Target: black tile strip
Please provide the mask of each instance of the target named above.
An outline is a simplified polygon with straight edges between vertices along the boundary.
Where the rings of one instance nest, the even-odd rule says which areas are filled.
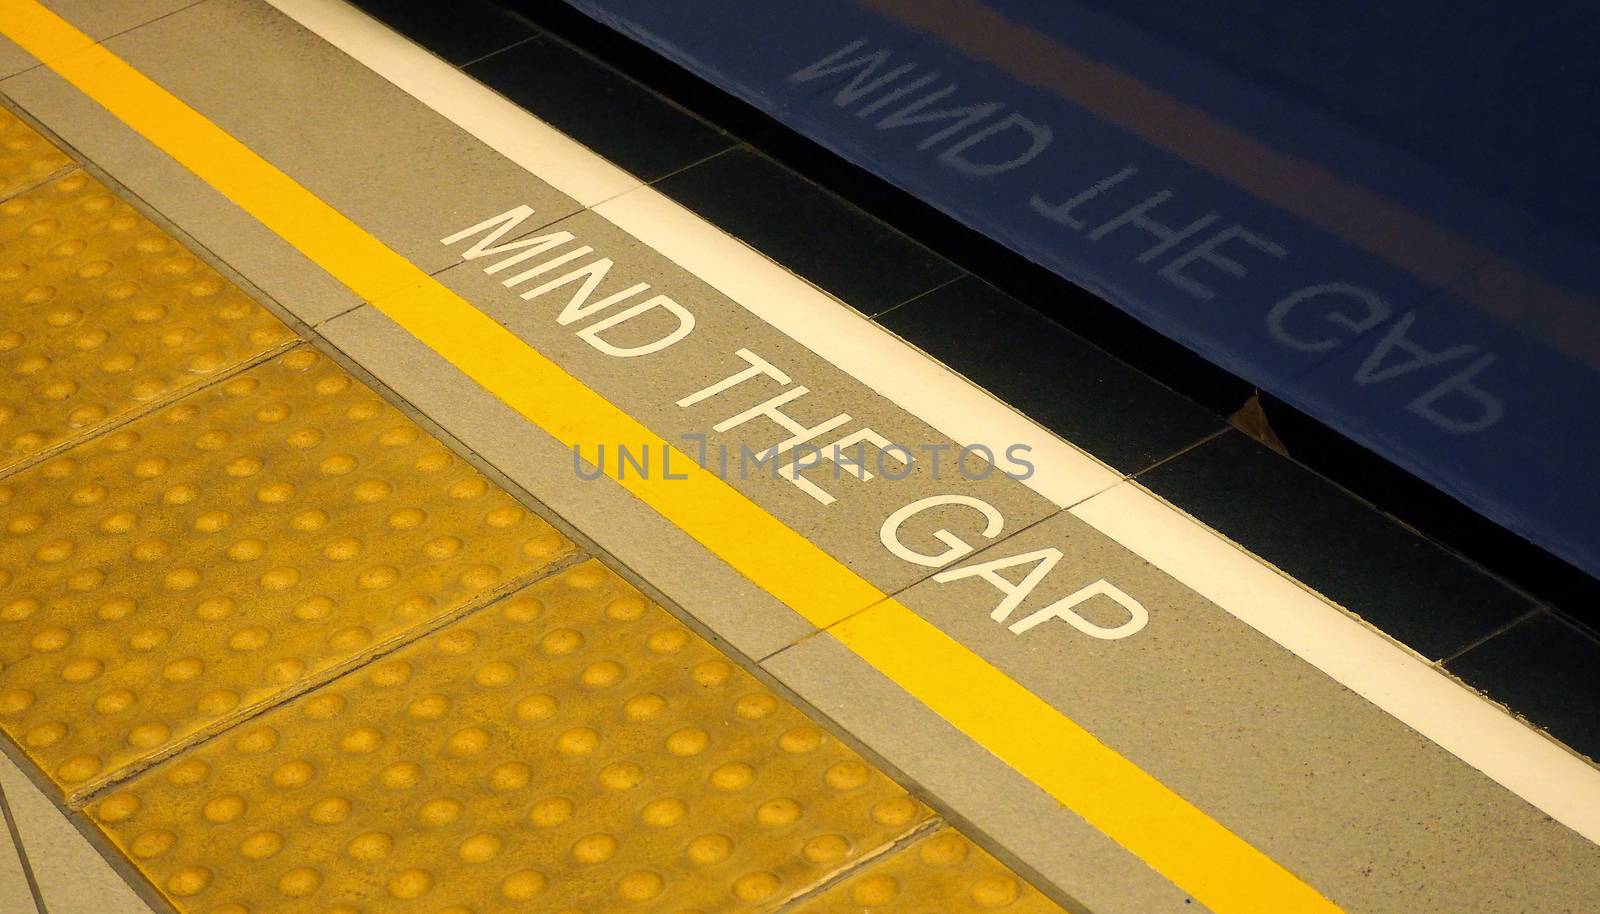
[[[535,27],[524,18],[489,0],[455,0],[431,3],[414,0],[350,0],[355,5],[450,63],[461,65],[510,46],[536,33]]]
[[[1238,432],[1229,432],[1138,477],[1141,482],[1179,507],[1432,660],[1448,657],[1532,609],[1532,602],[1493,577],[1410,530],[1316,474],[1284,458]]]
[[[513,54],[480,69],[513,68],[501,80],[503,92],[612,159],[650,179],[675,170],[634,145],[653,131],[626,115],[609,120],[596,112],[597,90],[687,108],[748,143],[773,162],[742,149],[689,169],[677,181],[677,196],[726,229],[867,312],[882,314],[915,285],[934,290],[882,320],[1040,421],[1124,470],[1173,450],[1165,423],[1213,427],[1247,400],[1254,388],[1084,290],[1044,270],[654,54],[555,0],[500,0],[526,14],[546,33],[583,50],[512,67]],[[1539,550],[1295,410],[1263,396],[1267,417],[1296,460],[1358,492],[1359,498],[1235,433],[1224,433],[1140,476],[1182,507],[1430,657],[1456,657],[1446,665],[1461,674],[1493,666],[1537,695],[1512,699],[1504,683],[1489,690],[1533,719],[1594,715],[1593,691],[1544,684],[1555,671],[1518,669],[1541,661],[1535,652],[1515,650],[1536,624],[1570,627],[1546,612],[1521,622],[1533,604],[1500,582],[1373,509],[1370,501],[1580,618],[1600,623],[1600,583]],[[904,289],[863,269],[861,261],[877,259],[884,273],[899,265],[892,252],[851,260],[851,250],[807,251],[832,227],[820,213],[900,227],[921,244],[1029,304],[994,304],[996,293],[974,280],[907,283]],[[1123,362],[1078,359],[1088,369],[1046,388],[1029,375],[1051,376],[1060,357],[1055,348],[973,317],[989,312],[1030,327],[1016,309],[1032,306],[1054,324],[1030,323],[1040,337],[1065,326]],[[1153,418],[1144,428],[1136,403],[1121,429],[1098,427],[1125,385],[1140,386],[1127,364],[1176,390],[1211,412],[1198,418],[1160,395],[1142,398]],[[796,184],[800,202],[833,201],[775,219]],[[1550,728],[1575,746],[1585,738],[1579,726],[1567,722]],[[747,172],[732,193],[716,184],[722,169]],[[358,0],[364,7],[449,7],[396,0]],[[443,40],[418,38],[444,56]],[[874,224],[877,237],[905,238]],[[960,341],[977,323],[980,339]],[[960,305],[961,295],[977,296],[977,304]],[[548,37],[532,44],[561,48]],[[669,133],[683,122],[667,116]]]
[[[1146,326],[1119,309],[972,230],[876,176],[849,163],[763,113],[563,3],[546,0],[500,0],[525,12],[547,31],[558,34],[715,123],[781,163],[838,194],[1126,362],[1224,417],[1234,414],[1255,392],[1254,387]],[[1590,624],[1600,627],[1600,582],[1529,543],[1310,418],[1263,395],[1270,421],[1296,458],[1410,524],[1517,584],[1520,588]]]
[[[868,316],[877,314],[961,276],[960,268],[839,197],[745,146],[657,182],[658,189]]]
[[[1114,356],[1223,417],[1233,414],[1255,393],[1254,387],[1146,326],[1116,307],[960,224],[907,193],[844,160],[750,106],[560,2],[500,0],[525,12],[545,31],[559,35],[742,138],[768,156],[868,211]],[[1509,580],[1538,600],[1600,627],[1600,582],[1495,524],[1303,414],[1263,394],[1268,419],[1295,459],[1322,473],[1411,526]],[[1114,451],[1100,456],[1114,463]]]
[[[879,316],[880,323],[1058,434],[1126,474],[1136,473],[1226,427],[1217,415],[1108,354],[978,278],[969,275]]]
[[[1319,421],[1267,394],[1260,399],[1269,424],[1294,458],[1311,469],[1330,478],[1453,551],[1470,558],[1515,583],[1538,602],[1555,607],[1593,627],[1600,628],[1600,581],[1481,515],[1399,467],[1328,428]]]
[[[1104,301],[1033,264],[867,172],[848,163],[756,110],[562,3],[545,0],[499,0],[532,18],[542,30],[597,57],[616,70],[650,87],[636,91],[662,95],[704,116],[788,167],[855,202],[888,224],[904,227],[912,237],[1023,300],[1059,324],[1223,417],[1231,414],[1255,392],[1251,386],[1145,326]],[[1600,582],[1532,545],[1295,410],[1263,394],[1262,399],[1272,426],[1298,461],[1330,477],[1441,543],[1516,582],[1526,592],[1592,625],[1600,625]],[[1097,455],[1122,469],[1137,461],[1111,445]],[[405,0],[361,0],[371,8],[434,6]],[[557,111],[524,98],[522,102],[552,120],[560,119]],[[568,122],[566,130],[579,134],[580,127]],[[1035,417],[1054,425],[1047,412]]]
[[[845,160],[755,108],[569,6],[554,0],[499,0],[529,16],[543,31],[558,36],[710,121],[782,165],[848,201],[954,263],[983,278],[1116,356],[1223,416],[1231,415],[1253,394],[1253,387],[1103,300],[1032,262],[873,174]]]
[[[1600,666],[1600,640],[1548,612],[1540,612],[1446,663],[1446,669],[1545,729],[1568,746],[1594,760],[1600,760]]]
[[[542,35],[473,63],[465,71],[613,162],[648,181],[668,175],[735,145],[731,137],[598,61],[556,39]]]

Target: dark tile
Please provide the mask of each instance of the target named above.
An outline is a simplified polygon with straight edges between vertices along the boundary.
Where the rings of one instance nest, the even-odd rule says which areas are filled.
[[[555,39],[543,35],[471,65],[467,72],[528,110],[642,179],[651,180],[673,173],[733,145],[732,138],[605,65]]]
[[[536,29],[523,18],[488,0],[454,0],[444,3],[427,0],[351,0],[356,6],[450,62],[459,65],[472,61],[510,46],[535,34]]]
[[[1219,416],[1176,393],[977,278],[970,275],[879,316],[879,322],[1051,430],[1126,474],[1141,470],[1225,427]]]
[[[1509,588],[1358,500],[1326,480],[1233,430],[1140,476],[1139,480],[1189,513],[1432,660],[1447,657],[1533,608],[1530,602]]]
[[[865,314],[872,315],[894,307],[961,274],[960,268],[828,191],[748,148],[740,148],[659,182],[659,189],[745,242]]]
[[[1600,673],[1600,641],[1548,612],[1540,612],[1447,663],[1446,668],[1496,700],[1503,703],[1591,759],[1600,760]]]
[[[1329,478],[1406,525],[1425,532],[1430,539],[1488,569],[1532,596],[1533,600],[1600,630],[1600,581],[1514,533],[1400,467],[1329,428],[1323,422],[1263,392],[1260,401],[1271,427],[1296,461]]]
[[[1236,413],[1257,391],[1255,386],[1221,367],[1096,294],[1016,254],[978,243],[965,245],[964,250],[977,251],[979,256],[962,258],[962,264],[1058,324],[1088,340],[1115,357],[1223,417]]]

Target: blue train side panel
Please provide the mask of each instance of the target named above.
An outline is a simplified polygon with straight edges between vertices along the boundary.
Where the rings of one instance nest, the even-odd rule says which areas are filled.
[[[1349,34],[1320,5],[1290,4],[1289,44],[1261,39],[1230,5],[1069,3],[1028,0],[681,0],[568,0],[573,4],[979,231],[1108,300],[1162,333],[1298,407],[1590,574],[1600,576],[1600,488],[1589,477],[1600,464],[1600,188],[1595,179],[1597,56],[1600,21],[1586,2],[1558,2],[1533,21],[1491,4],[1365,4],[1394,28]]]

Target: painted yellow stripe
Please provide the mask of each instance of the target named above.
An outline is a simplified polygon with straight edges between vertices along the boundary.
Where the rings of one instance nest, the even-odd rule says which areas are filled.
[[[911,694],[1218,914],[1334,914],[1340,910],[1308,885],[1148,775],[1009,677],[899,604],[680,452],[673,453],[688,479],[619,479],[619,483],[749,579],[834,636]],[[560,441],[592,453],[601,442],[660,450],[666,442],[192,109],[34,0],[2,0],[0,31],[245,210],[500,399]]]
[[[598,442],[659,453],[664,441],[177,98],[33,0],[0,0],[0,31],[230,199],[491,392],[558,439],[593,455]],[[883,594],[787,526],[759,509],[723,481],[674,449],[672,466],[690,469],[687,480],[628,477],[622,485],[677,524],[692,517],[695,537],[818,627],[824,627],[883,598]]]
[[[1340,910],[1287,870],[1279,866],[1037,696],[897,601],[890,599],[831,627],[830,634],[971,738],[1027,776],[1059,802],[1140,857],[1217,914],[1245,912],[1310,914]]]

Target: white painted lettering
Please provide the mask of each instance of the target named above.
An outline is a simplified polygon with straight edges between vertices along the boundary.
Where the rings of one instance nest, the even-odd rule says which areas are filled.
[[[880,542],[896,557],[920,566],[937,568],[942,567],[973,552],[973,546],[942,528],[933,532],[932,537],[948,547],[944,552],[934,555],[918,552],[905,545],[899,534],[901,526],[912,517],[926,510],[945,505],[960,505],[976,509],[985,518],[985,526],[980,533],[985,539],[994,539],[1003,529],[1003,518],[999,511],[982,500],[965,495],[949,494],[928,497],[915,501],[897,510],[888,517],[880,528]]]
[[[639,304],[624,310],[578,331],[577,335],[596,349],[606,354],[622,358],[638,357],[663,350],[687,336],[695,324],[694,315],[666,295],[656,295]],[[677,319],[677,326],[663,337],[645,344],[629,347],[619,347],[601,338],[600,333],[657,308],[663,309]]]
[[[809,441],[842,425],[850,420],[850,415],[842,413],[813,426],[807,426],[781,411],[780,407],[809,393],[808,387],[796,386],[713,426],[714,431],[725,432],[756,418],[764,416],[790,433],[790,437],[769,448],[762,453],[763,458],[775,458],[783,455],[796,444]]]
[[[757,376],[764,376],[777,380],[783,385],[791,384],[791,377],[748,349],[741,348],[735,353],[747,363],[747,367],[718,382],[676,401],[678,407],[689,407]]]
[[[1003,598],[990,614],[992,620],[1004,622],[1010,614],[1038,585],[1063,556],[1061,551],[1053,546],[1038,550],[944,571],[934,575],[935,582],[946,583],[974,576],[982,578],[1002,593]],[[999,574],[999,570],[1031,564],[1032,568],[1019,583],[1015,584]]]
[[[614,265],[610,258],[602,258],[589,264],[561,275],[521,294],[523,300],[531,300],[582,278],[581,283],[557,316],[557,324],[567,326],[578,320],[622,302],[650,288],[648,283],[640,282],[590,304],[589,300]]]
[[[1056,620],[1065,621],[1080,632],[1101,640],[1116,640],[1136,634],[1148,624],[1149,615],[1144,606],[1124,592],[1102,579],[1012,624],[1008,630],[1015,634],[1022,634],[1047,621]],[[1125,609],[1131,618],[1126,622],[1110,628],[1097,625],[1071,609],[1097,595],[1109,597]]]
[[[864,450],[867,443],[873,444],[882,454],[904,466],[906,462],[892,452],[893,443],[870,427],[863,427],[820,449],[816,461],[809,466],[819,466],[822,460],[832,460],[841,471],[850,474],[863,482],[875,477],[865,466]],[[837,501],[834,496],[801,474],[805,468],[795,461],[786,468],[785,476],[799,488],[824,505],[829,505]],[[856,452],[856,457],[850,454],[852,447]]]

